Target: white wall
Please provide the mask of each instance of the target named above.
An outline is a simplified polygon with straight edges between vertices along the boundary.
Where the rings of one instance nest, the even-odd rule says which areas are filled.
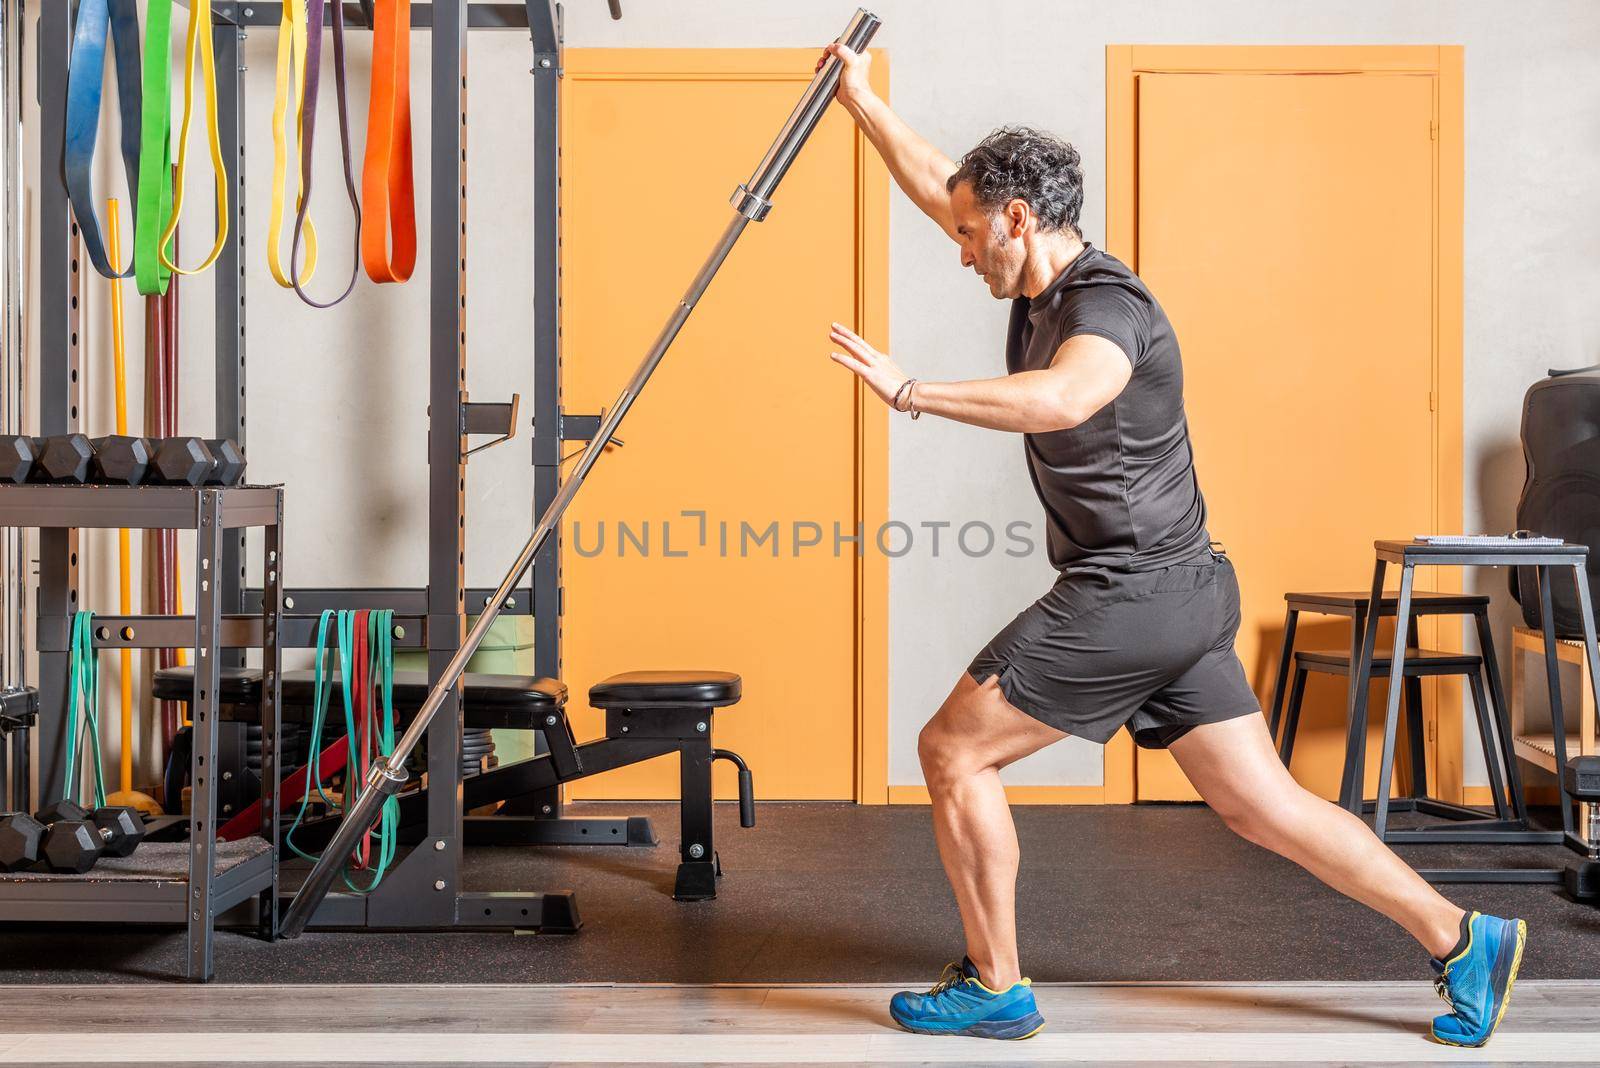
[[[1549,366],[1594,362],[1600,345],[1600,222],[1592,205],[1600,185],[1600,11],[1588,0],[1381,2],[1377,0],[1131,0],[1100,2],[879,0],[885,27],[875,44],[891,54],[893,104],[912,125],[954,156],[1000,123],[1031,122],[1072,140],[1083,153],[1089,187],[1082,224],[1090,241],[1104,239],[1104,47],[1111,43],[1465,44],[1467,133],[1465,327],[1467,529],[1509,530],[1522,472],[1516,441],[1521,392]],[[416,584],[424,559],[425,263],[409,287],[378,289],[365,282],[342,310],[315,313],[269,283],[263,261],[274,34],[256,30],[248,43],[250,454],[254,478],[288,481],[289,568],[294,584]],[[511,33],[474,35],[471,47],[469,383],[480,400],[528,389],[529,84],[527,39]],[[970,558],[945,546],[936,559],[921,538],[917,550],[890,565],[890,783],[918,783],[915,734],[975,650],[1050,580],[1044,559]],[[898,195],[891,209],[891,330],[894,355],[919,376],[969,377],[1001,371],[1005,308],[959,268],[953,246]],[[1039,519],[1016,439],[929,420],[895,420],[891,434],[891,517],[904,522]],[[566,7],[570,47],[810,47],[836,34],[852,10],[848,0],[625,0],[626,19],[612,23],[601,0],[571,0]],[[525,442],[479,456],[472,464],[468,582],[491,584],[527,532],[530,478]],[[317,218],[324,224],[325,286],[348,255],[331,102],[324,101],[317,158]],[[203,280],[186,291],[184,427],[209,430],[208,295]],[[1073,741],[1011,770],[1012,782],[1098,784],[1099,749]],[[188,259],[208,226],[209,199],[197,170],[184,233]],[[427,131],[427,40],[417,36],[414,63],[418,131]],[[105,432],[109,373],[96,372],[90,430]],[[716,116],[683,115],[684,138],[717,137]],[[361,33],[352,34],[352,81],[363,87],[369,47]],[[426,203],[425,133],[419,133],[418,202]],[[99,597],[112,597],[113,568],[100,567]],[[1505,600],[1498,574],[1476,582]]]

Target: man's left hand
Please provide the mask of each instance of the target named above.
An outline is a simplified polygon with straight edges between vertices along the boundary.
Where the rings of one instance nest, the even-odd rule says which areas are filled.
[[[831,353],[831,359],[854,372],[884,403],[892,403],[895,393],[908,377],[889,356],[878,351],[847,327],[836,322],[831,324],[830,340],[844,350]]]

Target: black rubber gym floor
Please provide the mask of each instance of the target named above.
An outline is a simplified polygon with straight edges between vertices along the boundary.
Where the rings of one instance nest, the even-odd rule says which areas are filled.
[[[473,849],[468,852],[468,889],[573,889],[584,925],[580,934],[309,932],[298,940],[267,944],[241,932],[220,931],[216,943],[216,973],[221,982],[838,982],[930,982],[962,946],[958,918],[938,861],[927,808],[773,803],[760,806],[758,829],[741,831],[732,805],[718,805],[718,833],[725,874],[715,902],[684,904],[670,899],[676,860],[676,806],[626,806],[654,819],[663,844],[652,849],[607,847]],[[1038,981],[1196,980],[1249,981],[1424,979],[1430,975],[1424,953],[1389,921],[1339,897],[1288,863],[1233,837],[1206,808],[1186,805],[1015,808],[1023,856],[1017,900],[1024,971]],[[184,938],[180,929],[0,926],[0,983],[169,980],[182,974]],[[1463,906],[1528,919],[1531,933],[1522,976],[1532,979],[1595,978],[1600,940],[1600,910],[1569,900],[1556,886],[1471,885],[1446,888]],[[1573,855],[1556,850],[1432,846],[1409,849],[1412,860],[1428,864],[1563,864]],[[590,805],[571,810],[616,816],[622,807]]]

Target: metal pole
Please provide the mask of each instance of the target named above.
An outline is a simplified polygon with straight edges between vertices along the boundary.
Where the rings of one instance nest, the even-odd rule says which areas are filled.
[[[65,138],[67,62],[71,44],[71,4],[49,3],[41,5],[38,21],[39,142],[38,219],[39,270],[37,288],[29,302],[38,308],[38,432],[43,435],[70,433],[79,429],[80,288],[84,272],[78,258],[78,240],[62,169]],[[34,622],[38,653],[39,715],[36,730],[38,790],[34,798],[41,806],[62,798],[65,779],[66,728],[69,711],[67,634],[79,598],[78,533],[74,529],[44,528],[37,534],[38,568]]]
[[[3,289],[0,329],[0,434],[23,433],[27,356],[23,345],[24,295],[22,288],[23,239],[21,199],[23,187],[22,140],[23,92],[22,78],[26,14],[24,0],[0,0],[0,122],[0,167],[3,171],[3,203],[0,207]],[[11,694],[13,702],[27,683],[25,634],[27,590],[25,530],[20,527],[0,528],[0,695]],[[0,804],[21,811],[31,807],[29,756],[31,730],[16,730],[10,741],[9,787],[0,786]],[[0,784],[6,781],[7,753],[0,744]]]
[[[770,197],[820,120],[837,87],[841,72],[839,60],[832,59],[815,75],[775,141],[748,182],[740,186],[731,200],[736,212],[700,270],[579,459],[575,469],[541,517],[533,533],[396,746],[391,757],[373,764],[361,793],[292,902],[284,918],[282,935],[293,938],[303,931],[358,839],[374,821],[385,798],[400,792],[408,778],[404,761],[454,688],[468,660],[487,633],[502,606],[577,493],[584,480],[748,224],[765,218],[771,207]],[[874,14],[859,8],[839,40],[858,52],[865,49],[881,24]]]
[[[21,347],[23,309],[21,287],[21,132],[22,98],[21,71],[23,16],[21,0],[0,0],[0,92],[3,96],[3,129],[0,133],[0,167],[3,171],[3,203],[0,207],[0,224],[3,228],[3,319],[0,325],[0,433],[19,434],[23,433],[24,354]],[[25,684],[26,666],[23,657],[25,595],[21,528],[0,529],[0,688]]]

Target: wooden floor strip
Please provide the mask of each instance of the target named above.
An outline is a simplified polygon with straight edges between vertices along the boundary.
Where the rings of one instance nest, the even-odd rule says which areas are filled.
[[[393,1033],[279,1032],[24,1034],[0,1056],[0,1064],[152,1064],[313,1062],[331,1064],[382,1062],[415,1064],[560,1063],[571,1064],[886,1064],[929,1063],[1104,1064],[1108,1063],[1397,1064],[1481,1063],[1487,1060],[1533,1064],[1594,1064],[1600,1032],[1512,1032],[1496,1036],[1491,1048],[1473,1052],[1437,1045],[1419,1034],[1342,1032],[1303,1033],[1221,1032],[1180,1033],[1094,1032],[1045,1033],[1027,1041],[1004,1043],[955,1038],[931,1038],[887,1031],[876,1034],[808,1034],[718,1033],[713,1035],[554,1033],[407,1033],[400,1042]]]
[[[1460,1050],[1428,1041],[1428,1022],[1442,1008],[1427,983],[1041,985],[1035,990],[1048,1030],[1022,1043],[914,1036],[892,1027],[885,1009],[895,986],[442,985],[210,985],[173,992],[146,985],[8,987],[0,1035],[0,1065],[401,1064],[1030,1064],[1376,1065],[1453,1063],[1600,1064],[1600,981],[1520,983],[1501,1030],[1485,1050]]]

